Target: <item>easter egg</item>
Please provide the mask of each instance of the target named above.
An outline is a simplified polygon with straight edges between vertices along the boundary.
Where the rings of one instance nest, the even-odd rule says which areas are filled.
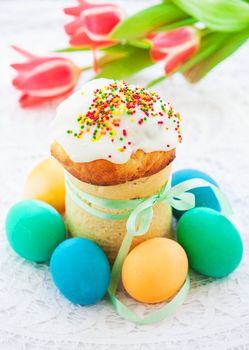
[[[207,187],[201,187],[187,191],[195,195],[195,207],[206,207],[211,208],[218,211],[221,209],[218,201],[214,193],[211,188]],[[194,169],[183,169],[173,173],[172,178],[172,187],[184,181],[196,178],[205,180],[211,184],[218,187],[217,183],[208,175],[201,171]],[[173,208],[173,214],[175,218],[179,219],[186,211],[180,211]]]
[[[231,222],[224,216],[216,211],[209,208],[194,208],[183,215],[179,221],[177,227],[177,237],[178,241],[186,251],[189,261],[189,265],[199,273],[212,277],[222,277],[226,276],[234,270],[239,264],[241,260],[243,251],[242,240],[237,230]]]
[[[43,160],[35,166],[28,176],[25,184],[24,191],[24,197],[28,199],[37,199],[45,202],[53,206],[57,210],[62,213],[65,208],[65,195],[64,172],[63,167],[52,157]]]
[[[36,200],[24,200],[12,206],[7,215],[6,222],[6,232],[9,243],[15,252],[27,260],[38,262],[43,262],[49,260],[56,246],[66,238],[66,232],[65,225],[61,216],[53,207],[43,202]]]
[[[122,279],[123,285],[128,294],[135,299],[141,302],[150,303],[155,303],[164,301],[175,295],[181,287],[185,281],[188,269],[188,262],[186,254],[182,247],[175,241],[165,238],[160,237],[151,239],[144,242],[135,247],[128,255],[125,260],[122,269]]]
[[[97,244],[90,240],[78,237],[79,238],[71,238],[61,243],[55,250],[52,256],[50,264],[50,269],[54,283],[62,294],[69,300],[74,303],[84,305],[94,304],[103,298],[106,293],[110,280],[110,268],[109,263],[105,254],[101,248]]]

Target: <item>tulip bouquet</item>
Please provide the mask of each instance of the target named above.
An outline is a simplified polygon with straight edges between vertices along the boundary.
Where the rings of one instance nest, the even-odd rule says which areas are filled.
[[[19,48],[13,47],[28,60],[24,63],[11,65],[19,73],[13,82],[14,86],[23,92],[19,102],[23,107],[43,102],[48,100],[61,98],[71,93],[79,78],[81,72],[93,68],[94,77],[102,77],[116,79],[124,79],[162,60],[164,68],[157,78],[147,84],[151,86],[177,72],[183,74],[189,82],[196,82],[205,76],[209,71],[239,48],[249,38],[249,3],[245,0],[164,0],[131,16],[127,17],[122,9],[115,3],[108,3],[86,0],[78,0],[77,6],[69,7],[64,9],[65,14],[74,17],[72,21],[65,25],[65,30],[69,37],[69,47],[56,52],[69,52],[91,50],[93,54],[93,62],[92,66],[78,68],[72,61],[61,57],[38,57]]]

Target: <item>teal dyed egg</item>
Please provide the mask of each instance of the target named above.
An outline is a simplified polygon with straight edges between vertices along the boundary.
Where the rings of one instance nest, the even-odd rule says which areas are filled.
[[[24,200],[12,206],[8,213],[6,220],[6,232],[9,243],[15,252],[27,260],[38,262],[43,262],[49,260],[56,246],[66,238],[66,229],[62,218],[58,212],[51,206],[41,201],[35,200]]]
[[[212,277],[225,277],[235,269],[239,264],[241,260],[243,252],[243,247],[241,238],[239,233],[230,220],[215,210],[207,208],[194,208],[183,215],[179,221],[177,227],[177,237],[178,241],[182,246],[186,252],[189,260],[189,265],[198,272],[204,275]]]

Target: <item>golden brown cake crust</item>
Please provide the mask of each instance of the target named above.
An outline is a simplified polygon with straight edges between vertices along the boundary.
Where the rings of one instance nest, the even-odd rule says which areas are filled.
[[[77,163],[72,161],[62,147],[58,143],[54,142],[51,147],[51,153],[63,166],[68,172],[81,181],[98,186],[103,186],[116,185],[141,178],[150,176],[160,171],[172,162],[175,157],[175,149],[168,151],[159,151],[147,153],[141,150],[136,151],[126,163],[122,164],[116,164],[102,159],[89,162]]]

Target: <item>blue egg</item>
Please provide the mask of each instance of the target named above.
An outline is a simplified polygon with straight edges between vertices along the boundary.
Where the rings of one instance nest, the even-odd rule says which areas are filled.
[[[211,188],[205,187],[202,187],[188,191],[194,194],[196,203],[195,202],[195,207],[207,207],[218,211],[222,210],[214,193]],[[172,178],[172,187],[182,182],[190,179],[197,178],[202,179],[207,181],[213,185],[218,186],[214,179],[213,179],[208,175],[201,171],[194,169],[183,169],[173,173]],[[173,208],[173,214],[176,219],[179,219],[186,211],[180,211]]]
[[[55,284],[62,294],[73,303],[83,305],[87,305],[94,304],[103,298],[107,291],[110,280],[110,266],[107,258],[104,252],[97,244],[90,240],[77,237],[79,238],[71,238],[61,243],[55,250],[51,258],[50,267],[51,274]]]

